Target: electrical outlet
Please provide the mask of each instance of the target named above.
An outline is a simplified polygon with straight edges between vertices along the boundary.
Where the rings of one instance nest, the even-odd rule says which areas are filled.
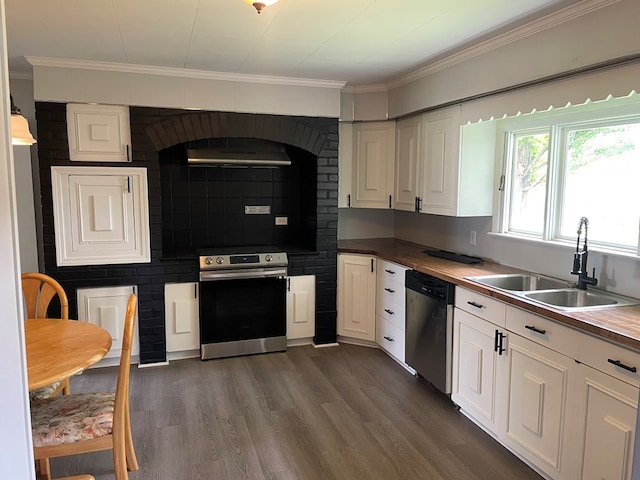
[[[275,217],[275,225],[288,225],[288,217]]]
[[[470,231],[470,244],[475,246],[477,241],[477,232],[475,231]]]

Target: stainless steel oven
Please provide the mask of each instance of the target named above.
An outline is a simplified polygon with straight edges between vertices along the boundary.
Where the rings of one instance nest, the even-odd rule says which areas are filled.
[[[286,281],[288,260],[286,253],[280,252],[262,253],[214,254],[200,256],[200,330],[201,356],[202,360],[225,357],[286,350]]]

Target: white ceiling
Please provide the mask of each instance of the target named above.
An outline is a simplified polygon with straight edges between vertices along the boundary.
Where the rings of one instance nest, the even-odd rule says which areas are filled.
[[[355,86],[379,84],[400,76],[476,41],[581,0],[282,0],[258,13],[242,0],[5,0],[10,72],[30,71],[31,67],[24,57],[31,56],[191,69],[207,71],[343,81]]]

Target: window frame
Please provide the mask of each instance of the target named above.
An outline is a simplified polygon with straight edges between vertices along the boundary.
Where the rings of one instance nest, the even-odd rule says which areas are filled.
[[[640,123],[640,99],[638,95],[631,95],[620,99],[611,99],[597,103],[588,102],[579,106],[569,106],[557,109],[505,118],[497,121],[497,155],[495,212],[492,229],[493,233],[518,238],[570,246],[575,245],[575,238],[561,235],[566,169],[566,142],[568,132],[575,129],[604,127],[634,123]],[[515,139],[518,135],[536,134],[545,132],[549,133],[549,145],[543,226],[541,234],[514,229],[510,231],[513,170],[513,151]],[[626,246],[590,239],[590,247],[594,250],[623,255],[640,256],[640,231],[637,245]]]

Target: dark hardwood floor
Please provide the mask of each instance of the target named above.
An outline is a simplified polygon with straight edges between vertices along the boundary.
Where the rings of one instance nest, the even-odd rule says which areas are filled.
[[[407,372],[378,349],[342,344],[338,347],[316,349],[311,346],[293,347],[286,352],[205,361],[193,359],[170,362],[170,366],[140,369],[132,367],[131,384],[132,427],[140,471],[130,473],[130,480],[325,479],[462,479],[492,480],[536,479],[540,477],[457,411],[450,400]],[[91,473],[99,480],[114,479],[112,457],[109,451],[51,460],[53,478],[82,473]],[[116,368],[91,369],[72,379],[72,392],[114,390]]]

